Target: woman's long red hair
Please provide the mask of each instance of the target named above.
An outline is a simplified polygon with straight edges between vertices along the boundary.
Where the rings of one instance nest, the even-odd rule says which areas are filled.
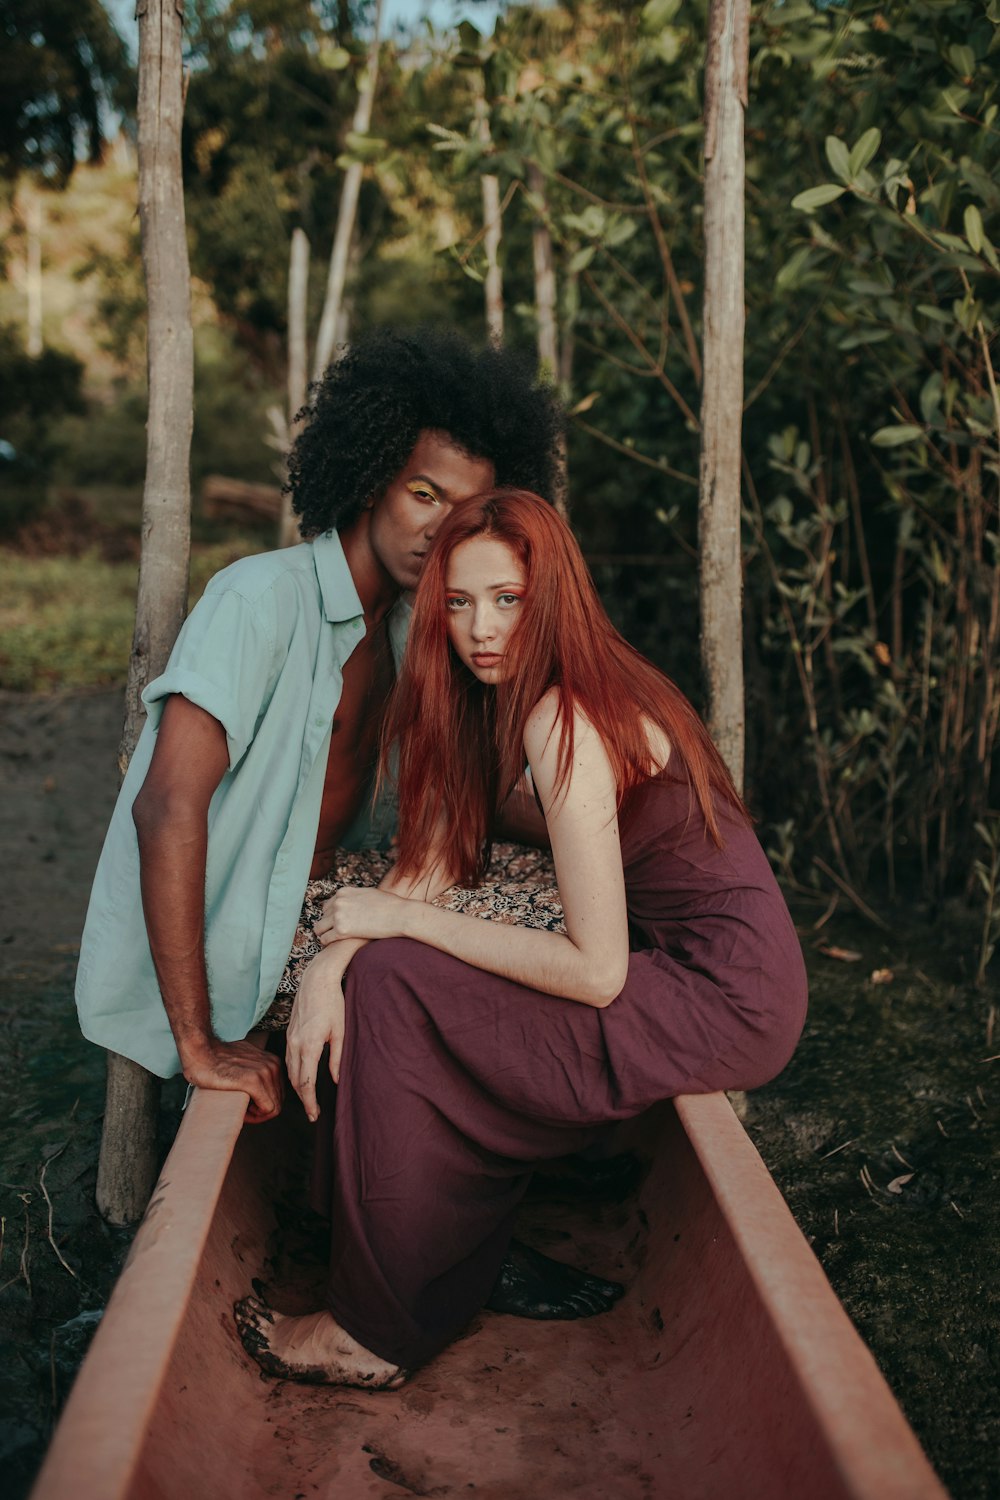
[[[454,879],[473,884],[483,875],[496,813],[525,771],[523,736],[529,715],[548,690],[556,687],[561,701],[558,780],[563,785],[572,764],[574,709],[580,709],[601,736],[617,779],[619,799],[655,774],[648,743],[648,721],[662,729],[671,747],[668,775],[687,778],[713,840],[721,844],[714,796],[746,816],[727,769],[696,712],[678,688],[625,641],[609,621],[572,532],[555,510],[530,491],[494,490],[457,505],[442,524],[424,566],[416,597],[403,670],[391,703],[384,736],[383,769],[392,744],[398,744],[399,837],[397,867],[402,875],[422,869],[432,849]],[[449,641],[446,606],[446,573],[453,549],[479,535],[510,546],[526,574],[526,587],[516,626],[505,647],[505,679],[494,687],[482,685],[453,652]]]

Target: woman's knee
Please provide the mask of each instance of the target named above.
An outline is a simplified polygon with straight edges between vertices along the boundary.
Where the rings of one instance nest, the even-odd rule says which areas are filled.
[[[422,946],[411,939],[377,939],[368,943],[352,960],[345,977],[345,994],[349,1003],[354,1005],[367,1016],[378,1015],[410,1009],[418,1001],[419,967]]]

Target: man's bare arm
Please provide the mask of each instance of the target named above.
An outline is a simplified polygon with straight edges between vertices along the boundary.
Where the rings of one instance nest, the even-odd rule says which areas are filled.
[[[151,766],[132,808],[139,844],[141,889],[146,926],[160,990],[186,1078],[201,1087],[245,1091],[252,1097],[247,1119],[262,1121],[275,1117],[281,1106],[281,1071],[277,1058],[244,1041],[223,1043],[212,1030],[205,952],[205,885],[207,850],[207,817],[210,801],[229,765],[226,732],[218,720],[183,697],[175,694],[165,703]]]

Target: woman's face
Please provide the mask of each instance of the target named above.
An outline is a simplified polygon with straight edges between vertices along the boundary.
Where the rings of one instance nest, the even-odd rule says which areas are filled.
[[[504,679],[504,660],[507,644],[519,617],[526,588],[525,572],[516,555],[506,543],[490,537],[474,537],[456,546],[448,560],[446,571],[446,607],[449,638],[458,657],[481,682],[494,684]]]

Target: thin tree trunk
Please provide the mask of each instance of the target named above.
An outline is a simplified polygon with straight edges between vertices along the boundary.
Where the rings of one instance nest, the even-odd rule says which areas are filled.
[[[527,168],[527,186],[533,198],[538,201],[539,207],[535,214],[532,231],[535,301],[538,355],[542,373],[550,381],[556,380],[558,375],[558,340],[556,316],[556,282],[551,234],[547,222],[547,197],[543,175],[536,163],[530,162]]]
[[[338,319],[348,270],[350,249],[364,168],[361,162],[354,161],[348,166],[343,183],[323,309],[314,353],[313,380],[320,380],[331,359],[335,343]],[[377,0],[371,41],[364,78],[360,87],[351,133],[357,136],[367,135],[370,129],[378,72],[382,0]]]
[[[705,84],[706,133],[705,213],[704,377],[702,390],[699,518],[701,657],[706,689],[709,729],[738,787],[742,788],[744,755],[744,702],[742,640],[741,495],[740,482],[744,328],[744,111],[747,99],[749,0],[711,0]]]
[[[484,287],[486,328],[489,341],[500,344],[503,340],[504,326],[503,280],[499,257],[502,234],[502,215],[499,179],[495,174],[484,173],[481,177],[481,195],[484,231],[483,235],[487,266]],[[484,97],[480,94],[476,107],[480,140],[487,145],[492,141],[487,105]]]
[[[26,289],[27,297],[27,335],[26,348],[29,356],[35,358],[43,353],[43,301],[41,230],[42,231],[42,204],[34,193],[27,200],[25,217],[27,237]]]
[[[335,347],[344,346],[350,343],[352,325],[355,309],[355,299],[353,291],[342,296],[338,312],[335,333]],[[361,241],[358,223],[355,219],[348,255],[348,265],[347,280],[349,284],[353,282],[362,258]]]
[[[536,163],[530,162],[527,169],[527,183],[529,191],[538,204],[533,225],[532,235],[538,358],[542,377],[554,385],[560,379],[560,357],[556,306],[557,292],[552,237],[549,225],[548,203],[544,177]],[[566,517],[568,481],[566,444],[564,435],[560,442],[558,460],[557,489],[553,499],[558,512]]]
[[[190,533],[190,445],[193,420],[193,342],[180,151],[182,109],[182,0],[139,0],[139,96],[138,100],[139,210],[148,305],[148,381],[147,466],[144,492],[142,542],[135,629],[125,697],[125,718],[118,765],[123,776],[138,738],[145,713],[139,696],[148,682],[163,670],[186,611]],[[142,1215],[155,1179],[158,1081],[133,1062],[109,1052],[107,1101],[97,1182],[97,1204],[104,1217],[114,1223],[129,1223]]]
[[[286,424],[287,441],[289,448],[294,438],[297,415],[306,404],[308,358],[307,335],[307,309],[309,258],[310,250],[308,238],[299,226],[293,230],[290,248],[287,313],[288,325],[287,415]],[[282,500],[279,539],[279,546],[293,545],[298,539],[298,527],[292,508],[290,494],[284,494]]]

